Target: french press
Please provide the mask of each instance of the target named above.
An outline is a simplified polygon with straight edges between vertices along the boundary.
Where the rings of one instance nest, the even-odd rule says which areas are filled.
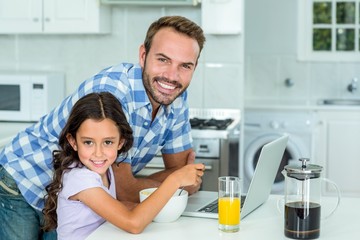
[[[285,200],[284,223],[284,233],[286,237],[294,239],[314,239],[320,237],[320,230],[321,208],[320,202],[321,194],[321,178],[320,178],[322,167],[318,165],[308,164],[309,158],[300,158],[301,166],[290,166],[288,165],[284,167],[283,174],[285,178]]]

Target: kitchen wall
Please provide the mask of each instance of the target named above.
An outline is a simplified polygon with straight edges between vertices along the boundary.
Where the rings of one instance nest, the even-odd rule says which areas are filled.
[[[147,28],[154,20],[164,15],[183,15],[201,25],[201,7],[129,7],[113,5],[112,10],[112,30],[110,34],[102,35],[57,35],[39,34],[0,35],[0,71],[5,70],[23,71],[28,70],[61,71],[66,74],[66,94],[73,92],[79,83],[106,67],[121,62],[138,62],[138,48],[144,39]],[[193,80],[189,89],[189,101],[191,107],[222,108],[242,108],[243,73],[243,59],[244,54],[243,47],[243,34],[238,35],[207,35],[207,41]]]
[[[245,27],[246,31],[245,40],[245,99],[248,101],[261,99],[271,103],[271,100],[291,100],[295,102],[312,102],[322,98],[339,98],[343,97],[354,98],[360,98],[360,90],[352,94],[345,90],[352,78],[356,77],[360,78],[360,72],[359,63],[351,62],[347,63],[341,62],[302,62],[297,60],[297,17],[298,15],[297,0],[245,0]],[[289,77],[294,83],[293,87],[287,88],[283,82]]]

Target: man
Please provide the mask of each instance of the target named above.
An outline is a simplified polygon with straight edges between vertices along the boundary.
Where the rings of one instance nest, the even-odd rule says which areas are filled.
[[[116,178],[117,196],[119,200],[137,202],[139,190],[144,188],[158,186],[170,172],[194,161],[195,157],[192,151],[186,89],[190,83],[205,41],[203,33],[200,27],[188,19],[178,16],[160,18],[149,27],[145,40],[139,51],[139,64],[124,63],[105,69],[91,78],[83,82],[75,92],[69,96],[56,108],[47,115],[41,118],[39,122],[19,133],[0,153],[0,215],[3,225],[0,230],[0,239],[41,239],[41,224],[43,217],[41,211],[44,205],[45,188],[49,183],[52,177],[52,151],[58,149],[58,137],[67,120],[69,112],[76,101],[83,96],[92,92],[106,91],[114,94],[121,103],[134,135],[134,143],[132,149],[126,154],[119,157],[118,161],[113,167]],[[138,179],[133,176],[144,167],[160,150],[163,155],[165,170],[143,179]],[[201,182],[188,188],[189,193],[193,193],[199,189]],[[44,234],[43,238],[55,239],[53,235]]]

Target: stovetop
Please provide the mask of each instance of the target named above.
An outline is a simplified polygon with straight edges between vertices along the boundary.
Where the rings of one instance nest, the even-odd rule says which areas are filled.
[[[218,119],[212,118],[208,119],[198,118],[195,117],[190,119],[190,122],[192,129],[205,129],[222,130],[226,130],[227,128],[234,120],[230,118],[224,119]]]
[[[209,109],[189,108],[190,119],[190,123],[192,126],[192,134],[193,138],[229,138],[229,136],[233,136],[234,134],[236,138],[239,134],[240,122],[241,114],[239,109]]]

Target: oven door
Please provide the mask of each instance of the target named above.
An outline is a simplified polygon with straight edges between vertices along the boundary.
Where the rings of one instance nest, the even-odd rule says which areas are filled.
[[[202,180],[201,190],[212,191],[217,191],[218,187],[217,183],[219,175],[220,164],[219,163],[219,159],[203,158],[196,158],[195,161],[197,163],[203,163],[205,166],[205,171]],[[164,165],[162,157],[158,156],[155,156],[152,161],[147,164],[141,171],[136,174],[137,177],[146,177],[157,172],[164,170]]]
[[[195,161],[197,163],[203,163],[205,166],[205,171],[202,180],[201,190],[210,191],[218,191],[218,179],[220,171],[220,162],[218,158],[214,159],[208,158],[196,158]]]

